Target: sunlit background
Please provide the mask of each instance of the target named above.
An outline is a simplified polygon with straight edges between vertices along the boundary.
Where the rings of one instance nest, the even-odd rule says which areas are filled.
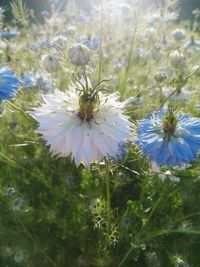
[[[41,16],[41,10],[48,10],[49,8],[50,3],[53,2],[62,8],[65,6],[68,1],[69,0],[26,0],[28,6],[32,9],[33,9],[38,19],[42,19]],[[192,16],[192,10],[197,9],[195,8],[200,8],[200,1],[198,0],[180,0],[180,19],[190,19]],[[101,0],[73,0],[76,4],[77,6],[80,10],[89,11],[96,6],[100,4]],[[143,0],[144,5],[149,6],[153,4],[157,5],[161,6],[160,5],[164,4],[165,0]],[[10,16],[9,6],[10,0],[1,0],[2,5],[7,8],[7,13],[6,11],[7,19],[10,19],[11,15]],[[135,1],[133,0],[125,0],[120,2],[125,2],[133,5]],[[108,2],[107,0],[104,3]],[[114,3],[115,0],[113,0]]]

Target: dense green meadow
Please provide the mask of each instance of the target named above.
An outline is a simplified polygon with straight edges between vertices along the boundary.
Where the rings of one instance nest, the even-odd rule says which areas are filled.
[[[44,23],[38,22],[32,11],[20,0],[14,0],[9,7],[13,17],[9,24],[5,22],[4,11],[0,4],[0,267],[200,267],[200,261],[200,101],[200,37],[198,32],[200,25],[200,10],[194,10],[192,22],[188,21],[179,22],[179,5],[174,1],[165,1],[165,5],[145,5],[142,0],[127,1],[109,0],[96,1],[92,9],[86,12],[79,10],[72,0],[64,7],[59,5],[59,1],[52,1],[48,11],[41,10]],[[115,92],[119,92],[117,100]],[[91,134],[91,140],[86,138]]]

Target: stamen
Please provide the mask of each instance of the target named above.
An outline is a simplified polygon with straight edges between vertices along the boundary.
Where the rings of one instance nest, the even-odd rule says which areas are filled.
[[[104,88],[102,88],[98,89],[95,93],[94,91],[91,97],[95,97],[96,96],[98,92],[103,91],[109,92],[109,90]]]
[[[88,90],[88,81],[85,68],[84,69],[84,76],[86,83],[86,93]]]
[[[169,109],[165,114],[162,120],[163,129],[165,136],[165,138],[170,139],[170,138],[174,133],[176,129],[177,122],[178,120],[171,108],[169,108]]]
[[[101,81],[97,83],[93,89],[92,94],[98,86],[102,83],[104,82],[108,82],[112,80],[108,79],[103,79],[105,80],[101,80]]]
[[[74,74],[72,74],[72,75],[75,80],[75,81],[79,83],[83,89],[83,92],[85,92],[85,86],[78,80]]]

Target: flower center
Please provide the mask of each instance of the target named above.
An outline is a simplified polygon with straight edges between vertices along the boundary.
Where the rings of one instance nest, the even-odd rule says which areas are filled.
[[[79,98],[79,110],[77,114],[80,119],[85,121],[89,122],[93,119],[95,114],[98,110],[100,104],[99,95],[98,93],[101,91],[108,91],[107,89],[103,88],[98,88],[100,84],[106,81],[110,81],[108,80],[102,80],[97,83],[94,88],[92,88],[89,82],[85,73],[84,74],[85,81],[85,85],[80,81],[77,79],[75,75],[73,75],[73,77],[77,83],[81,86],[81,90],[80,88],[76,88],[81,94]]]
[[[95,111],[96,112],[99,105],[99,99],[98,94],[93,94],[85,93],[85,92],[80,96],[79,101],[79,110],[78,114],[79,118],[88,122],[89,122],[93,119],[94,115]]]
[[[178,120],[174,113],[170,108],[165,114],[162,120],[163,131],[165,135],[165,139],[166,138],[169,140],[172,135],[174,134]]]

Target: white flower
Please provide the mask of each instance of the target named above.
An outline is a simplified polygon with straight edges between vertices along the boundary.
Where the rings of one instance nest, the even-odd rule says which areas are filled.
[[[131,137],[131,132],[130,132],[132,124],[123,113],[122,103],[118,101],[119,96],[116,92],[107,96],[100,92],[91,94],[77,92],[72,86],[70,90],[64,93],[57,89],[51,94],[43,96],[44,102],[42,106],[37,108],[30,114],[39,122],[39,126],[37,132],[43,135],[43,137],[47,142],[53,155],[57,155],[59,157],[71,156],[74,161],[78,167],[81,163],[89,167],[91,162],[100,160],[105,156],[115,157],[119,151],[119,143],[122,142]]]

